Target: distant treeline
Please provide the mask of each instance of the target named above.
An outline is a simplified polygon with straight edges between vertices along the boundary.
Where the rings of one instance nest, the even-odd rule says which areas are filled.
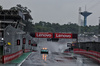
[[[99,28],[98,30],[99,26],[98,25],[94,26],[88,25],[90,26],[82,27],[84,26],[79,26],[75,23],[73,23],[61,25],[58,23],[53,23],[41,21],[38,23],[32,24],[32,22],[23,22],[26,24],[25,31],[28,32],[60,32],[73,33],[79,33],[90,32],[94,32],[94,34],[98,34],[98,32]],[[80,32],[79,30],[80,28]]]

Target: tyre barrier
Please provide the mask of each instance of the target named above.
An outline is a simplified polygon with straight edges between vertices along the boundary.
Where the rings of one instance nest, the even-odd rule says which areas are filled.
[[[100,52],[93,51],[91,50],[87,51],[83,49],[74,49],[74,53],[83,55],[90,58],[95,60],[100,63]]]
[[[6,63],[13,60],[17,58],[23,54],[23,50],[21,50],[17,52],[9,55],[4,55],[2,58],[2,63]]]

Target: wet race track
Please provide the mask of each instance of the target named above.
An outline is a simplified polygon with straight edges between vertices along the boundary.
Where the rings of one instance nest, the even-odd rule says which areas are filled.
[[[75,56],[74,58],[73,53],[69,54],[54,53],[52,53],[49,55],[46,54],[32,53],[22,64],[21,66],[100,66],[99,64],[92,60],[79,55],[75,55]]]
[[[30,54],[26,60],[20,65],[23,66],[100,66],[100,64],[93,60],[80,55],[77,55],[72,52],[73,53],[67,53],[69,54],[65,53],[67,54],[63,53],[62,54],[62,49],[63,51],[66,47],[64,49],[64,45],[62,48],[60,44],[59,46],[59,43],[53,42],[42,42],[44,43],[41,42],[39,43],[38,52],[34,52]],[[40,52],[41,48],[42,48],[45,47],[49,49],[49,54],[41,54]]]

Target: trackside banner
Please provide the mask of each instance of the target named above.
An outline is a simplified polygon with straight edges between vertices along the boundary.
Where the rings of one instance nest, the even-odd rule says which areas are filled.
[[[70,39],[77,39],[77,34],[67,33],[54,33],[42,32],[37,32],[35,33],[30,33],[31,36],[37,38],[64,38],[67,39],[65,38]]]
[[[49,33],[41,32],[36,32],[35,35],[36,38],[53,38],[53,33]]]
[[[68,33],[55,33],[55,38],[67,38],[71,39],[72,38],[72,34]]]

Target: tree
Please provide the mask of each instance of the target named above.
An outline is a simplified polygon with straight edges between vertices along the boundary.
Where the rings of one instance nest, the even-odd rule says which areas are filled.
[[[31,10],[26,7],[24,7],[20,4],[17,4],[15,7],[11,7],[10,10],[14,10],[21,11],[25,16],[25,14],[30,15],[31,11]],[[26,25],[24,29],[24,31],[29,32],[34,32],[34,26],[31,21],[28,20],[32,18],[30,17],[31,18],[27,18],[26,20],[23,20],[23,23],[27,24]]]
[[[0,10],[4,9],[3,8],[0,4]]]
[[[11,7],[10,10],[18,10],[22,12],[23,13],[31,13],[31,10],[26,7],[24,7],[20,4],[18,4],[14,7]]]
[[[73,33],[78,33],[78,28],[79,30],[78,26],[79,27],[78,25],[74,23],[61,25],[58,23],[52,23],[52,24],[49,22],[45,23],[47,22],[41,21],[39,23],[35,23],[35,31],[38,32],[63,32],[70,33],[68,32]],[[80,26],[80,27],[81,32],[80,30],[81,33],[88,32],[95,32],[93,33],[98,34],[98,29],[99,31],[98,27],[100,26],[97,25],[95,26],[85,26],[87,27]],[[44,24],[44,26],[41,25]]]

